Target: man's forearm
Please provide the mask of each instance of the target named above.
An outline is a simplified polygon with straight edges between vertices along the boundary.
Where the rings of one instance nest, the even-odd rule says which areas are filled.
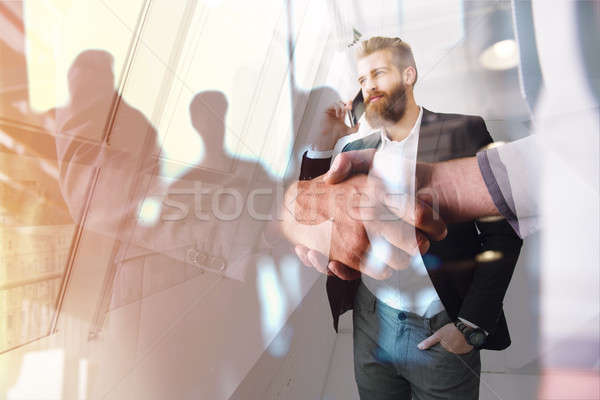
[[[438,202],[441,216],[447,222],[467,221],[486,216],[496,216],[500,215],[487,189],[479,168],[476,157],[465,158],[430,164],[426,184],[419,192],[419,197],[433,203]]]

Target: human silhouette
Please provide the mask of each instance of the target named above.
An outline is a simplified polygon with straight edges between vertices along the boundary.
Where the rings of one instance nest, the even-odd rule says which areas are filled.
[[[112,237],[124,239],[126,233],[122,231],[124,220],[132,217],[145,190],[140,187],[143,175],[153,173],[157,167],[157,157],[156,132],[144,115],[122,99],[114,88],[113,59],[109,53],[99,50],[87,50],[77,56],[68,73],[70,100],[67,106],[56,110],[56,145],[59,168],[59,184],[74,221],[79,223],[86,212],[86,228]],[[96,208],[85,210],[89,196],[94,196]],[[101,178],[94,180],[98,170],[102,170]]]
[[[243,160],[228,153],[225,147],[226,126],[225,121],[228,103],[223,93],[216,91],[199,92],[193,99],[189,107],[191,124],[201,137],[204,144],[204,158],[192,167],[173,184],[169,190],[169,199],[187,205],[186,225],[190,226],[201,259],[197,261],[198,266],[210,270],[218,269],[227,276],[243,280],[251,265],[252,256],[260,253],[264,248],[262,242],[263,234],[274,210],[273,201],[277,191],[276,182],[272,180],[260,163]],[[163,210],[168,220],[177,210],[167,207]]]

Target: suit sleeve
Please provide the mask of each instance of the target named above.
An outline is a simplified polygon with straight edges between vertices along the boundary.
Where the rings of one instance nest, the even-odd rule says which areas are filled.
[[[327,158],[313,159],[307,157],[307,152],[305,152],[302,157],[299,180],[309,180],[324,174],[329,170],[331,159],[331,157]]]
[[[474,222],[479,233],[480,251],[476,257],[473,280],[460,309],[458,317],[466,320],[478,326],[489,333],[493,333],[501,315],[503,300],[511,279],[521,249],[522,241],[505,219],[485,222],[480,221]],[[492,142],[484,122],[482,118],[476,118],[470,123],[469,136],[469,141],[477,147],[475,151]]]

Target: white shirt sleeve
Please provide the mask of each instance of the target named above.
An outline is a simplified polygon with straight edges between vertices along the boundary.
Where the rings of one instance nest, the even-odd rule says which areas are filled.
[[[331,150],[320,151],[309,148],[306,153],[306,157],[312,159],[320,159],[331,158],[333,153],[333,149]]]
[[[498,210],[507,220],[521,238],[525,237],[540,229],[540,214],[538,198],[539,186],[541,175],[541,155],[542,149],[535,134],[525,138],[494,148],[483,151],[477,154],[479,167],[488,190]]]

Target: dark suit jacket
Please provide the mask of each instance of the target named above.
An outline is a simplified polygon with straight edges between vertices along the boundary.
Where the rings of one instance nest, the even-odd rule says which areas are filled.
[[[502,303],[518,258],[522,242],[505,220],[490,222],[472,222],[449,224],[447,238],[438,242],[432,242],[429,252],[422,257],[432,282],[449,316],[454,320],[461,317],[477,325],[489,333],[484,349],[500,350],[509,346],[511,342],[503,310]],[[423,109],[418,145],[418,162],[436,162],[475,155],[478,150],[492,141],[482,117],[435,113]],[[327,290],[336,332],[340,315],[353,307],[354,299],[360,280],[346,281],[330,275],[327,280]],[[329,167],[329,159],[311,160],[304,155],[301,169],[301,180],[311,179],[326,172]],[[378,147],[380,140],[379,134],[374,134],[350,143],[344,147],[343,151]],[[501,259],[479,263],[474,257],[487,250],[493,250],[502,253]]]

